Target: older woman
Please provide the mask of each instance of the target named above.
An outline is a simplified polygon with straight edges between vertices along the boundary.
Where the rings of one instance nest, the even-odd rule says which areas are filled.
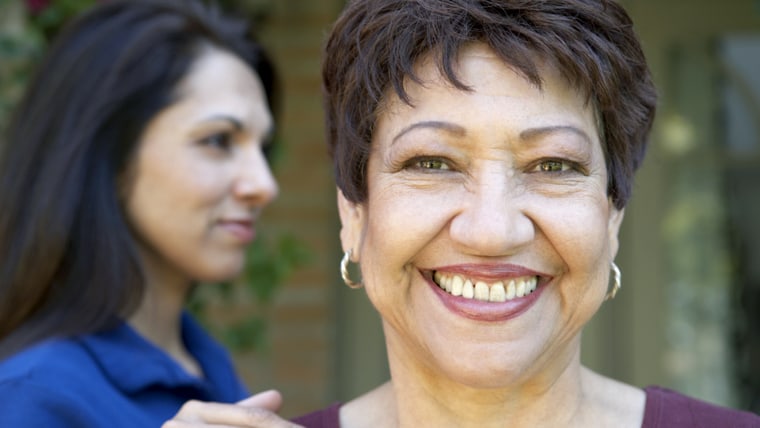
[[[759,418],[733,413],[656,388],[642,390],[584,369],[579,359],[581,331],[606,298],[613,297],[621,282],[614,260],[618,247],[618,232],[631,191],[633,172],[641,165],[655,109],[655,93],[642,52],[626,12],[613,1],[449,1],[358,0],[350,3],[332,30],[325,52],[324,76],[329,142],[337,176],[342,245],[348,258],[361,264],[362,282],[370,299],[382,317],[392,381],[353,401],[318,415],[335,417],[324,426],[471,426],[581,426],[728,426],[733,418],[758,425]],[[316,418],[300,420],[310,426]]]
[[[297,419],[300,424],[316,427],[611,427],[759,426],[759,417],[720,408],[659,388],[638,389],[584,369],[580,361],[581,331],[607,298],[613,298],[620,285],[620,273],[614,263],[624,208],[630,196],[634,172],[642,162],[655,109],[656,96],[644,57],[625,10],[611,0],[352,0],[335,24],[326,46],[323,72],[329,144],[337,180],[342,244],[345,254],[340,268],[348,285],[363,286],[382,318],[392,380],[361,397]],[[352,280],[347,273],[349,260],[360,264],[362,281]]]

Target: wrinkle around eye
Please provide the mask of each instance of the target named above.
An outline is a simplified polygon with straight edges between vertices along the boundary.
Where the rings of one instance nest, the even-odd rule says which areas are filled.
[[[459,173],[455,170],[448,169],[448,170],[413,168],[403,168],[399,170],[384,171],[383,180],[386,188],[390,188],[410,190],[435,191],[447,191],[460,188],[464,185],[467,179],[465,175]]]
[[[526,189],[531,193],[553,198],[575,197],[579,195],[585,195],[590,196],[598,194],[606,194],[606,180],[596,175],[585,175],[577,172],[536,173],[524,175],[523,183]]]

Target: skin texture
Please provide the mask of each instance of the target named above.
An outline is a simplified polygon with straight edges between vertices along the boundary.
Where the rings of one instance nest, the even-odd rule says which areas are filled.
[[[620,426],[635,426],[643,412],[643,394],[583,370],[579,360],[580,332],[605,299],[610,267],[618,248],[617,236],[623,213],[613,207],[606,193],[606,168],[594,112],[590,104],[547,64],[542,65],[543,88],[536,87],[507,66],[483,45],[473,45],[461,51],[457,73],[472,91],[458,90],[441,78],[434,64],[423,62],[418,70],[424,84],[407,83],[412,107],[390,94],[380,109],[367,170],[368,200],[355,205],[338,194],[343,250],[353,249],[354,261],[360,263],[367,295],[382,316],[393,382],[346,406],[341,416],[346,426],[374,425],[379,426],[503,426],[506,419],[516,426],[576,426],[604,420],[605,408],[597,397],[599,391],[618,392],[633,404],[617,403],[619,417],[608,420]],[[538,276],[538,287],[533,294],[506,304],[466,301],[441,292],[431,277],[437,271],[489,282]],[[381,402],[394,402],[396,409],[367,424],[369,409]]]
[[[244,266],[246,246],[254,239],[256,222],[262,208],[277,195],[277,186],[262,151],[272,131],[273,123],[260,80],[240,59],[220,49],[206,47],[178,88],[178,99],[152,119],[143,134],[133,164],[126,177],[125,205],[128,217],[139,239],[139,252],[146,271],[146,293],[140,306],[129,322],[147,337],[164,348],[191,372],[198,373],[198,369],[179,341],[179,315],[193,281],[223,281],[238,275]]]

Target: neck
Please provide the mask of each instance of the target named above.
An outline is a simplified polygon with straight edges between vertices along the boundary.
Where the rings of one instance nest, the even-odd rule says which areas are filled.
[[[404,427],[422,426],[493,427],[502,427],[507,424],[511,427],[559,426],[584,426],[581,409],[588,407],[585,402],[588,395],[584,389],[583,372],[579,359],[579,345],[575,344],[568,353],[540,368],[541,363],[530,373],[515,375],[513,379],[506,379],[503,388],[481,388],[463,384],[430,371],[429,367],[416,365],[413,358],[399,354],[389,347],[389,358],[393,382],[392,392],[397,410],[397,426]]]
[[[467,384],[450,376],[444,376],[443,370],[431,367],[430,362],[415,358],[415,352],[395,342],[386,328],[386,338],[392,381],[346,404],[341,410],[341,427],[410,427],[425,426],[448,427],[505,427],[518,428],[542,426],[563,427],[612,426],[624,428],[640,427],[643,420],[646,396],[642,390],[599,375],[580,365],[580,336],[570,339],[559,353],[543,353],[525,373],[500,372],[498,384],[491,378],[486,386]]]
[[[148,266],[146,270],[146,283],[143,297],[140,304],[128,320],[129,324],[144,337],[169,355],[191,374],[200,375],[201,371],[197,363],[187,350],[182,340],[181,325],[181,315],[187,295],[190,289],[190,282],[177,276],[161,272]]]

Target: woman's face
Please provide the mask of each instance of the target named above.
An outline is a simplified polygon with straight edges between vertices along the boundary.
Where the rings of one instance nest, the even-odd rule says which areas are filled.
[[[607,196],[606,168],[593,110],[587,101],[550,67],[542,66],[543,86],[541,90],[510,69],[487,48],[475,44],[460,53],[457,73],[473,91],[460,91],[441,78],[434,64],[422,63],[418,69],[425,84],[407,83],[413,108],[391,95],[379,112],[367,168],[368,200],[356,206],[339,195],[344,249],[352,249],[360,264],[366,291],[383,318],[392,369],[413,367],[416,373],[477,387],[508,386],[566,366],[578,353],[579,331],[597,310],[606,292],[610,264],[617,250],[617,234],[623,212],[615,210]]]
[[[261,148],[268,143],[274,125],[260,80],[243,61],[225,51],[208,47],[202,52],[178,87],[178,99],[150,121],[143,134],[128,176],[126,208],[130,222],[137,235],[141,253],[149,278],[208,281],[221,281],[237,275],[243,267],[246,246],[255,238],[256,223],[262,208],[277,195],[277,187]]]

